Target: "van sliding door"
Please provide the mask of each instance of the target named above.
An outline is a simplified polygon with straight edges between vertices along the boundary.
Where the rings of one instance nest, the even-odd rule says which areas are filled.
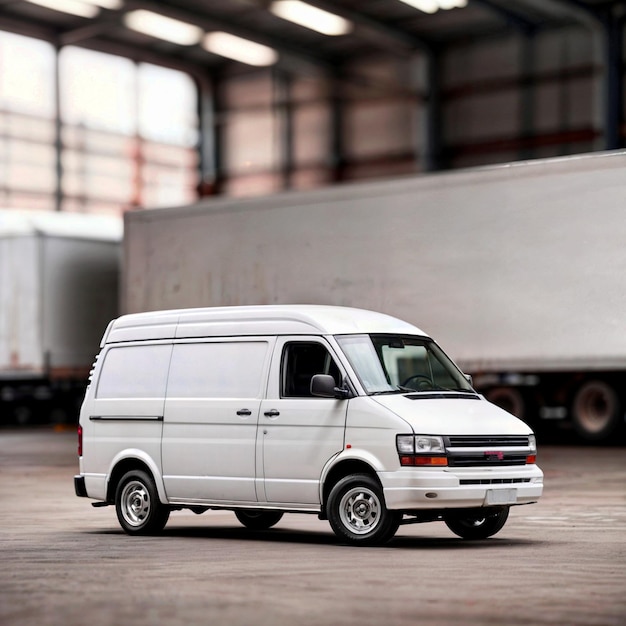
[[[166,491],[171,502],[210,502],[229,503],[256,502],[255,477],[255,447],[258,415],[267,377],[269,341],[263,340],[229,340],[174,344],[168,385],[163,428],[162,451],[163,475]]]

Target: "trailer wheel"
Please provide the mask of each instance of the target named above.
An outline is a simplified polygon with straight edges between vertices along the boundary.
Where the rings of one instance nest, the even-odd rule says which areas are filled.
[[[452,532],[464,539],[473,540],[485,539],[494,535],[502,529],[508,519],[509,511],[509,507],[505,507],[494,513],[487,515],[478,511],[476,513],[462,516],[457,513],[453,513],[444,515],[444,522]]]
[[[266,530],[277,524],[283,516],[283,512],[279,511],[266,511],[244,510],[236,510],[235,514],[240,523],[244,525],[247,528],[253,530]]]
[[[13,417],[14,423],[20,426],[24,426],[29,425],[36,420],[34,420],[34,413],[33,409],[29,406],[25,404],[18,404],[13,410]]]
[[[487,400],[498,406],[522,420],[525,419],[526,408],[524,399],[521,392],[517,389],[509,387],[498,387],[489,390],[484,394]]]
[[[118,521],[125,532],[130,535],[143,535],[158,534],[165,527],[171,510],[160,502],[154,481],[146,472],[139,470],[131,470],[124,475],[117,486],[115,500]]]
[[[592,380],[584,383],[575,395],[572,407],[572,419],[575,429],[580,437],[588,441],[598,442],[607,438],[617,430],[620,425],[620,419],[621,415],[619,398],[614,388],[602,380]]]

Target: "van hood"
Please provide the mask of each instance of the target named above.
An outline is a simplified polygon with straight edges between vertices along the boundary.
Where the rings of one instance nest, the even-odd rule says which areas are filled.
[[[533,433],[527,424],[478,395],[432,393],[417,393],[415,394],[404,394],[372,396],[372,400],[390,410],[409,423],[417,434],[448,435],[525,435]]]

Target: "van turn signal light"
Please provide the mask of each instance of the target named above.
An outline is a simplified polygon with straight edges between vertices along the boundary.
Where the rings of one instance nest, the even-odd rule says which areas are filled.
[[[446,456],[424,456],[404,455],[399,457],[401,466],[447,466],[448,462]]]

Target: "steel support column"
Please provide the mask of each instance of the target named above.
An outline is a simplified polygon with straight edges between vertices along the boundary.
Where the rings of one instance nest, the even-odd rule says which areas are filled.
[[[291,92],[292,81],[291,74],[274,67],[272,75],[274,90],[274,108],[277,118],[279,135],[278,139],[280,164],[282,179],[282,185],[285,190],[293,187],[294,159],[294,139],[293,108]]]
[[[55,92],[54,96],[55,100],[54,105],[54,140],[55,174],[54,207],[55,211],[61,211],[63,202],[63,172],[62,151],[63,147],[62,136],[60,81],[60,56],[61,46],[56,45],[54,49],[54,88]]]
[[[344,109],[341,86],[342,82],[339,72],[334,72],[329,79],[331,82],[330,111],[330,135],[329,149],[330,153],[329,157],[331,174],[331,182],[338,182],[344,180],[346,163],[344,133]]]
[[[523,159],[533,158],[534,154],[531,141],[534,135],[535,125],[535,83],[534,79],[535,65],[535,39],[533,30],[522,30],[521,49],[521,57],[520,62],[522,79],[520,89],[520,133],[523,141],[519,156]]]
[[[624,24],[623,19],[610,15],[603,20],[604,34],[604,62],[606,75],[604,79],[603,90],[605,148],[609,150],[621,148],[624,144],[622,133],[622,124],[624,117],[623,111],[624,99],[623,95],[624,83],[622,55],[623,51],[623,32]]]
[[[441,91],[441,51],[433,48],[420,52],[414,62],[416,79],[415,84],[416,96],[422,103],[416,102],[418,121],[417,125],[416,154],[418,169],[424,172],[432,172],[446,168],[443,151],[443,101]]]
[[[202,79],[197,79],[198,95],[199,138],[198,145],[199,164],[198,165],[199,173],[198,196],[203,197],[221,193],[224,177],[223,166],[224,160],[219,98],[220,82],[219,76],[213,75]]]

